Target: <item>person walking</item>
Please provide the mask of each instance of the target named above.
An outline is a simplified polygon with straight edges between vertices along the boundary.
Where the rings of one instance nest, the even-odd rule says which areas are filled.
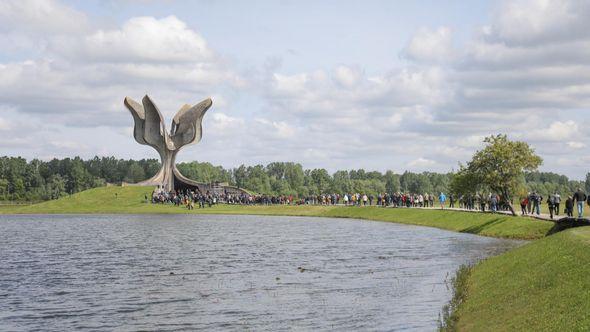
[[[528,196],[524,196],[526,197],[521,198],[520,202],[521,210],[521,215],[527,215],[527,214]]]
[[[583,192],[581,188],[578,188],[576,192],[574,193],[573,197],[573,201],[576,202],[577,206],[578,218],[582,218],[583,217],[583,213],[584,205],[586,201],[587,197],[585,193]]]
[[[535,192],[533,192],[530,197],[529,199],[532,200],[532,210],[531,214],[537,213],[535,214],[540,215],[540,202],[542,199],[542,197]]]
[[[442,210],[443,208],[444,210],[444,205],[446,200],[446,196],[441,192],[439,196],[439,202]]]
[[[554,195],[549,195],[547,199],[547,203],[549,212],[550,214],[550,218],[553,219],[555,206],[555,199]]]
[[[490,207],[492,212],[497,212],[497,208],[498,200],[496,195],[495,194],[491,194],[490,201]]]
[[[553,196],[554,198],[555,215],[559,215],[560,206],[561,198],[561,197],[558,192],[555,192]]]
[[[568,197],[565,202],[565,213],[566,213],[568,217],[573,217],[573,200],[572,196],[568,196]]]
[[[527,209],[528,214],[531,214],[531,210],[533,202],[533,198],[532,196],[533,194],[529,192],[527,195],[528,200]]]

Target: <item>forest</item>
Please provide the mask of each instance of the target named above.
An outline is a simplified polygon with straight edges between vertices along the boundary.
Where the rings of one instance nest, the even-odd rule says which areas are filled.
[[[323,193],[334,193],[355,192],[373,194],[388,192],[436,193],[441,192],[448,193],[453,174],[428,172],[417,173],[406,171],[402,173],[359,170],[341,170],[331,173],[324,169],[304,169],[300,164],[292,162],[274,162],[267,165],[241,166],[229,169],[206,162],[194,162],[178,163],[178,169],[186,176],[194,180],[207,183],[215,181],[224,182],[261,194],[306,196]],[[36,159],[28,161],[23,157],[0,157],[0,201],[38,201],[54,199],[91,188],[112,184],[135,183],[153,176],[160,168],[159,160],[154,159],[128,160],[111,157],[96,157],[86,160],[77,157],[44,161]],[[538,192],[546,196],[550,192],[560,192],[562,196],[571,193],[579,186],[590,192],[590,172],[586,176],[585,181],[571,180],[566,176],[548,172],[531,172],[525,174],[523,181],[526,190]]]

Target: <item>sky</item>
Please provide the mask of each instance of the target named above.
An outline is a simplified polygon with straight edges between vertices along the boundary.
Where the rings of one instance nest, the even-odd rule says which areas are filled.
[[[590,171],[590,1],[582,0],[439,1],[153,1],[0,0],[0,155],[44,159],[71,157],[114,156],[127,159],[158,158],[156,150],[136,143],[132,136],[133,119],[122,103],[126,95],[138,101],[147,93],[161,110],[168,127],[172,118],[184,103],[195,104],[210,96],[214,103],[203,119],[203,140],[179,153],[177,161],[205,161],[226,167],[284,161],[300,162],[305,168],[348,169],[449,172],[469,160],[486,136],[503,133],[516,140],[526,140],[544,160],[542,169],[581,179]]]

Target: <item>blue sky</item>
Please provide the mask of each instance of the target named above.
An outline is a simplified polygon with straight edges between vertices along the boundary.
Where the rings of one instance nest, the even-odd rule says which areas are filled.
[[[88,14],[98,20],[112,20],[120,25],[132,16],[146,16],[163,17],[174,15],[203,36],[214,49],[236,61],[245,67],[262,65],[269,57],[283,57],[284,72],[294,73],[330,67],[340,63],[345,64],[356,63],[364,65],[367,71],[376,72],[388,69],[403,62],[398,54],[417,29],[427,26],[449,26],[455,31],[458,43],[470,36],[474,27],[485,23],[491,7],[491,1],[260,1],[66,1],[69,5]]]
[[[0,3],[0,154],[46,159],[55,157],[109,155],[125,158],[156,158],[156,152],[134,142],[131,135],[132,119],[121,102],[126,95],[138,100],[149,93],[169,122],[181,105],[212,97],[214,104],[205,117],[203,141],[179,154],[180,161],[207,161],[227,167],[293,160],[308,168],[385,170],[450,171],[480,148],[482,138],[499,132],[530,143],[545,160],[542,169],[581,179],[589,171],[588,128],[590,121],[590,2],[567,0],[471,1],[65,1],[7,0]]]

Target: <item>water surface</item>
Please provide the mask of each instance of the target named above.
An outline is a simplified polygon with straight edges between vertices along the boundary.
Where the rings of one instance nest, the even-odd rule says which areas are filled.
[[[172,215],[102,216],[0,216],[0,330],[52,331],[75,330],[269,330],[436,330],[439,312],[452,295],[447,282],[459,266],[516,246],[520,242],[475,236],[422,227],[347,219],[289,217]]]

